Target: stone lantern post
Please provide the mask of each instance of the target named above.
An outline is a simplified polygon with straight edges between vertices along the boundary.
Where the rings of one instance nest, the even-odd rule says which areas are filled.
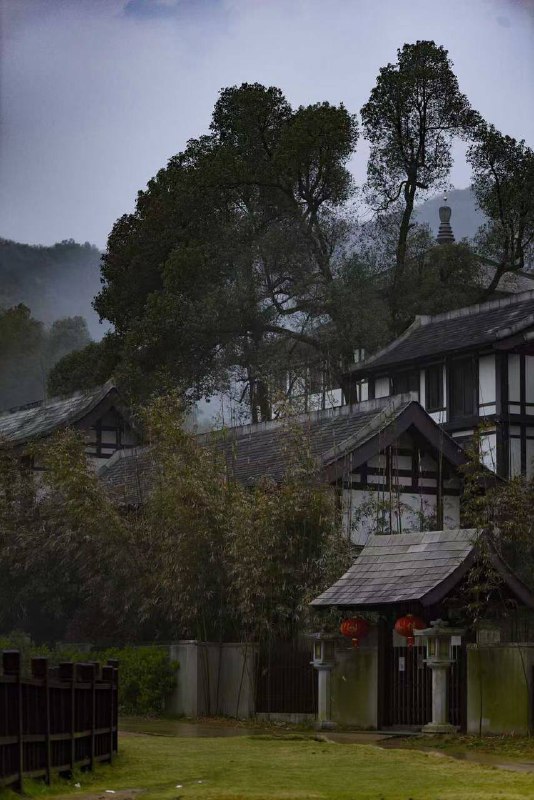
[[[312,634],[313,644],[313,655],[312,664],[318,673],[318,710],[317,727],[320,729],[331,729],[335,727],[335,723],[330,719],[331,715],[331,672],[335,665],[335,641],[339,638],[337,634],[320,633]]]
[[[447,623],[439,619],[431,622],[431,627],[420,630],[414,630],[414,635],[426,648],[426,657],[425,662],[432,671],[432,721],[423,727],[423,732],[430,733],[452,733],[458,729],[449,722],[448,690],[448,672],[453,661],[452,654],[452,637],[459,637],[463,635],[464,631],[460,629],[450,628]]]

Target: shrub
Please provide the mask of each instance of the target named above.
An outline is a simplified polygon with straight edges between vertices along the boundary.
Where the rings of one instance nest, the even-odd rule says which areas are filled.
[[[92,656],[104,663],[107,659],[112,658],[118,659],[120,668],[119,675],[119,708],[122,713],[144,715],[159,714],[164,711],[167,698],[176,685],[176,671],[179,663],[170,661],[166,649],[153,646],[144,647],[129,647],[113,649]]]
[[[105,665],[109,659],[117,659],[119,663],[119,708],[121,713],[143,715],[161,714],[164,710],[167,698],[176,685],[176,671],[179,666],[177,662],[171,662],[166,649],[158,646],[120,647],[101,650],[89,650],[81,651],[75,648],[63,647],[53,650],[33,645],[29,636],[23,633],[16,632],[0,637],[0,651],[6,649],[16,649],[20,651],[24,673],[29,674],[30,657],[40,655],[49,657],[51,665],[65,661],[86,662],[91,659]]]

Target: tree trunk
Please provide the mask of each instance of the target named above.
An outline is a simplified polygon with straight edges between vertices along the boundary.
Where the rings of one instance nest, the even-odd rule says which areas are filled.
[[[410,229],[416,191],[416,184],[414,180],[410,180],[406,185],[404,193],[405,203],[405,207],[402,216],[396,252],[396,260],[393,278],[390,293],[390,306],[394,331],[397,336],[399,332],[400,314],[402,310],[399,305],[401,294],[399,290],[404,273],[406,261],[407,245],[408,234]]]

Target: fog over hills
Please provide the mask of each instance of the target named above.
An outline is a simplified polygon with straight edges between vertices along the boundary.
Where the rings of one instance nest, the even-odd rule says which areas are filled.
[[[48,325],[62,317],[83,316],[86,320],[92,337],[99,340],[107,328],[99,323],[98,316],[91,307],[91,301],[100,288],[100,251],[90,243],[79,244],[70,239],[48,247],[23,244],[0,238],[0,308],[6,308],[22,303],[29,307],[33,316]]]

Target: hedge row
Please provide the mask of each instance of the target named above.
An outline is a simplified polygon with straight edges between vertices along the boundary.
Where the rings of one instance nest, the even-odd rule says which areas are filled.
[[[161,714],[165,708],[166,700],[176,685],[176,672],[179,666],[177,662],[170,662],[167,648],[155,646],[122,647],[103,649],[79,650],[74,647],[64,646],[54,649],[43,646],[35,646],[26,635],[16,633],[0,638],[0,649],[17,649],[21,651],[23,663],[26,671],[29,667],[30,657],[38,655],[47,656],[52,664],[57,664],[62,661],[97,661],[104,664],[111,658],[119,660],[119,707],[121,713],[141,715]]]

